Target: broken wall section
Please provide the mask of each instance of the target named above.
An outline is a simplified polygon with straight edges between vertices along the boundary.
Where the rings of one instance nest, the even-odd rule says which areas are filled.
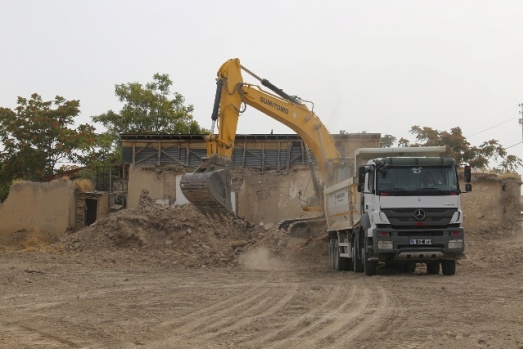
[[[252,222],[278,223],[284,219],[318,215],[318,212],[306,212],[302,210],[300,203],[300,196],[314,196],[309,169],[304,166],[294,166],[288,174],[283,174],[276,171],[268,171],[263,173],[259,171],[236,167],[232,169],[232,204],[237,215]],[[157,204],[169,206],[188,203],[179,187],[179,178],[186,172],[185,168],[161,166],[157,167],[143,166],[131,166],[129,172],[129,180],[127,202],[127,208],[135,208],[139,206],[140,199],[144,194]]]
[[[501,229],[507,229],[520,228],[521,220],[520,216],[521,206],[521,199],[520,192],[521,180],[519,176],[515,174],[504,174],[498,175],[494,173],[473,173],[471,182],[473,187],[471,192],[462,194],[461,198],[464,214],[464,221],[463,225],[466,231],[478,231],[495,232]],[[464,182],[461,181],[460,188],[464,189]]]
[[[179,166],[140,166],[130,165],[129,172],[127,200],[127,208],[135,208],[139,206],[140,198],[143,192],[146,191],[147,196],[153,199],[155,203],[168,205],[170,206],[176,204],[177,192],[177,184],[176,177],[186,173],[186,169]]]
[[[54,234],[62,234],[69,229],[74,228],[75,210],[75,185],[71,181],[64,179],[44,183],[24,182],[15,183],[11,186],[9,194],[7,198],[0,206],[0,236],[4,236],[20,230],[35,231],[39,231]]]

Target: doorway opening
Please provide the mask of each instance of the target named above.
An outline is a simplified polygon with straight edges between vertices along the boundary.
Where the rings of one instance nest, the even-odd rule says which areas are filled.
[[[98,200],[94,199],[85,199],[85,207],[84,222],[85,226],[88,226],[92,224],[96,221],[97,216],[97,212]]]

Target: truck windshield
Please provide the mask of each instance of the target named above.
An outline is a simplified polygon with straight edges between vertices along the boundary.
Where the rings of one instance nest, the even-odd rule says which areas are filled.
[[[430,192],[431,195],[448,195],[452,192],[458,192],[459,189],[455,167],[451,166],[386,166],[388,167],[376,171],[376,186],[378,193],[384,192],[393,195],[418,195],[422,192]]]

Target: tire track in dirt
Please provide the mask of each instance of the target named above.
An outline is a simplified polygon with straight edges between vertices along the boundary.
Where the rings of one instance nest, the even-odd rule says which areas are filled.
[[[272,343],[283,340],[287,340],[298,337],[310,327],[319,326],[321,323],[317,316],[324,317],[317,314],[324,314],[329,312],[336,308],[339,303],[341,298],[345,296],[346,290],[340,287],[336,287],[329,291],[328,295],[325,297],[323,302],[315,304],[313,307],[306,312],[285,322],[282,328],[280,328],[277,332],[261,338],[256,338],[256,342],[267,343]],[[355,294],[354,289],[351,289],[347,299],[352,299]]]
[[[360,318],[367,308],[370,298],[368,288],[357,287],[353,286],[337,286],[338,292],[350,287],[350,296],[344,299],[340,297],[336,299],[333,307],[316,318],[315,321],[286,339],[286,348],[299,348],[303,346],[304,341],[312,345],[331,345],[337,338],[341,334],[349,328],[355,319]]]
[[[9,323],[11,324],[4,324],[3,322],[1,326],[2,330],[2,341],[8,342],[10,338],[10,333],[16,333],[16,337],[23,335],[24,338],[31,343],[33,347],[50,348],[79,348],[83,347],[72,340],[69,340],[60,336],[48,333],[31,326]],[[0,347],[4,348],[1,344],[0,342]]]
[[[316,304],[306,312],[291,319],[285,319],[277,331],[263,336],[255,336],[240,342],[247,347],[296,348],[302,348],[305,342],[309,346],[315,348],[327,347],[331,348],[352,346],[354,340],[367,331],[374,331],[381,323],[386,322],[390,306],[388,296],[385,290],[381,287],[362,285],[358,282],[349,284],[345,281],[341,284],[325,286],[328,288],[332,287],[324,301]]]
[[[60,278],[60,275],[47,274],[36,279],[29,287],[25,287],[24,293],[19,293],[8,302],[2,311],[6,319],[10,320],[6,323],[0,323],[0,327],[11,328],[13,332],[24,333],[24,338],[31,338],[32,343],[39,343],[44,347],[85,347],[85,343],[90,343],[89,336],[95,334],[98,339],[110,336],[110,332],[105,329],[96,327],[96,324],[86,321],[91,315],[102,319],[106,317],[104,312],[111,307],[118,311],[125,302],[120,302],[121,299],[128,299],[144,293],[152,294],[160,288],[165,288],[165,284],[153,278],[148,278],[141,274],[135,274],[131,276],[127,273],[103,272],[97,279],[81,288],[79,282],[70,281],[71,275]],[[32,286],[37,283],[44,285],[52,285],[58,289],[65,287],[73,288],[76,292],[45,294],[44,299],[40,293],[34,293]],[[67,313],[72,312],[73,308],[77,311],[81,311],[83,315],[75,317],[51,315],[59,311]],[[92,302],[99,303],[102,299],[106,306],[102,308],[92,307]],[[62,328],[53,334],[48,328]],[[77,278],[83,278],[80,273],[72,273]],[[147,280],[146,285],[142,284],[143,279]],[[125,281],[129,277],[135,281]]]
[[[226,300],[217,300],[212,305],[200,304],[198,310],[185,314],[174,320],[170,321],[164,321],[156,327],[163,331],[167,328],[172,328],[172,331],[178,336],[195,338],[202,335],[218,331],[218,328],[227,326],[227,322],[232,323],[229,319],[253,314],[267,308],[267,303],[271,298],[267,296],[273,291],[263,285],[267,284],[272,277],[272,272],[256,283],[240,283],[224,285],[220,287],[220,292],[234,293],[234,296],[225,296]],[[206,289],[201,291],[202,294],[212,294],[216,289],[207,285]],[[186,297],[193,297],[189,293]]]
[[[246,308],[243,311],[216,323],[210,330],[210,332],[215,332],[215,334],[209,337],[214,338],[227,335],[235,332],[239,332],[239,330],[248,326],[261,318],[269,318],[279,311],[295,297],[298,292],[298,285],[295,284],[284,287],[279,287],[283,292],[282,294],[278,294],[278,297],[274,297],[274,289],[273,289],[266,293],[264,300],[254,307]]]
[[[320,339],[331,341],[330,335],[339,335],[333,338],[337,345],[349,345],[357,338],[368,333],[379,333],[376,328],[380,327],[382,323],[386,323],[391,312],[391,306],[388,295],[383,287],[374,285],[370,287],[366,286],[360,287],[363,292],[363,297],[364,301],[355,313],[349,315],[340,317],[340,323],[335,326],[331,327],[329,336],[324,336]],[[342,315],[348,310],[345,305],[340,311]]]

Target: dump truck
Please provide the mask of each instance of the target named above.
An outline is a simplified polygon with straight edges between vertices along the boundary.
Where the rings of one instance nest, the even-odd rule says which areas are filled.
[[[444,157],[446,146],[429,147],[367,148],[355,150],[354,161],[358,171],[353,172],[349,169],[338,168],[327,179],[324,191],[325,199],[325,211],[328,229],[330,263],[335,270],[352,270],[370,276],[376,274],[378,263],[384,263],[404,271],[414,271],[417,263],[426,263],[428,274],[438,274],[441,270],[444,275],[455,275],[456,261],[464,257],[465,239],[463,226],[463,214],[460,199],[461,190],[458,178],[458,165],[453,158]],[[464,166],[465,191],[472,191],[470,166]]]
[[[461,192],[457,174],[458,164],[452,159],[444,156],[446,147],[359,148],[350,158],[340,156],[332,136],[320,119],[301,97],[290,95],[246,68],[236,59],[227,60],[218,70],[217,87],[212,115],[211,133],[206,136],[207,154],[195,172],[184,175],[180,182],[181,191],[193,205],[207,215],[232,215],[230,167],[239,116],[249,105],[291,128],[301,137],[318,165],[324,182],[320,183],[316,177],[312,160],[309,164],[316,195],[304,201],[304,210],[320,212],[319,216],[287,221],[279,227],[289,229],[299,226],[319,227],[326,221],[330,263],[335,270],[352,270],[370,276],[376,274],[378,263],[385,263],[410,272],[418,263],[426,263],[428,273],[454,274],[457,260],[464,257],[464,245],[463,214],[460,202]],[[243,80],[242,71],[252,76],[271,92]],[[465,166],[466,191],[470,191],[470,167]],[[213,134],[217,126],[218,134]],[[430,174],[432,182],[427,181]]]

